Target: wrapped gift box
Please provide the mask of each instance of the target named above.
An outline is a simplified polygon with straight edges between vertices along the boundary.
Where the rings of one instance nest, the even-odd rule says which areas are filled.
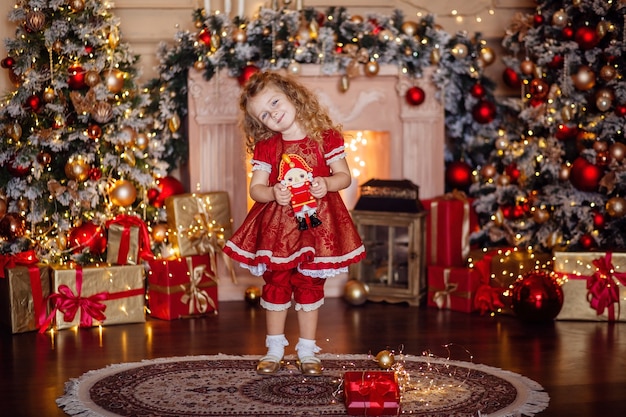
[[[472,268],[450,267],[436,266],[432,265],[427,267],[428,279],[428,298],[427,305],[433,307],[469,313],[475,311],[474,298],[477,290],[481,282],[481,276],[480,272]]]
[[[52,293],[49,298],[56,327],[59,330],[76,326],[87,327],[127,323],[145,322],[145,292],[144,267],[140,265],[89,267],[77,267],[73,269],[57,265],[52,265]]]
[[[135,265],[139,263],[140,259],[149,259],[153,257],[150,247],[150,236],[146,225],[143,220],[138,217],[129,215],[120,215],[107,222],[107,262],[111,264],[122,265]]]
[[[45,325],[47,313],[47,298],[50,293],[50,273],[47,265],[38,264],[27,266],[17,266],[0,271],[0,323],[9,328],[13,334],[34,331]]]
[[[167,198],[165,204],[169,229],[171,229],[170,240],[178,252],[178,256],[182,257],[210,253],[214,253],[222,247],[225,242],[232,234],[232,221],[228,194],[224,192],[208,192],[176,195]]]
[[[148,300],[150,316],[167,320],[203,315],[210,313],[217,313],[218,297],[217,279],[212,269],[209,255],[197,255],[171,260],[153,260],[148,262]]]
[[[349,371],[344,373],[344,397],[348,415],[365,416],[399,415],[401,412],[399,387],[395,372],[373,371]]]
[[[554,271],[562,282],[562,286],[564,302],[560,312],[556,318],[558,320],[613,321],[626,321],[626,253],[584,252],[554,252]]]
[[[472,200],[451,195],[446,195],[422,201],[427,214],[426,221],[426,264],[431,265],[463,267],[470,250],[470,235],[478,226],[478,217],[472,206]]]

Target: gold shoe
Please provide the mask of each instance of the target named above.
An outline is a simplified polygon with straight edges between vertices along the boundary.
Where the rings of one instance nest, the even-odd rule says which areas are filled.
[[[278,357],[270,355],[265,355],[267,356],[262,357],[257,364],[256,370],[257,374],[263,375],[276,373],[280,369],[281,361]]]
[[[300,369],[302,374],[314,376],[317,375],[321,375],[323,370],[320,359],[314,356],[310,356],[302,358],[298,361]]]

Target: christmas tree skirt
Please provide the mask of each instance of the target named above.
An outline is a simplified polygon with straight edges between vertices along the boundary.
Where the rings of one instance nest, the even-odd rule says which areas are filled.
[[[296,367],[294,358],[287,358],[279,373],[271,376],[258,376],[254,370],[258,357],[219,355],[164,358],[133,363],[118,364],[89,372],[66,383],[66,393],[56,401],[67,414],[85,417],[146,415],[155,416],[265,416],[278,417],[301,416],[347,416],[343,395],[343,376],[346,371],[382,371],[368,355],[321,355],[325,373],[319,377],[303,377]],[[492,417],[501,416],[531,416],[544,410],[548,405],[549,397],[539,384],[518,374],[482,365],[436,358],[404,355],[396,359],[395,370],[401,377],[401,413],[429,417],[488,415]]]

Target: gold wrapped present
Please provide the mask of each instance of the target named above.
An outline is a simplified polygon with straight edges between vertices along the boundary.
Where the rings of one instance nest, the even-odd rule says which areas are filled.
[[[564,301],[560,312],[556,318],[558,320],[614,321],[626,321],[626,253],[594,252],[554,252],[554,272],[561,281]]]
[[[49,298],[52,309],[51,317],[55,318],[56,328],[60,330],[76,326],[85,327],[129,323],[145,322],[145,298],[144,267],[140,265],[129,265],[127,266],[78,267],[72,269],[61,266],[52,266],[52,293]]]
[[[121,214],[112,219],[107,222],[107,262],[111,264],[124,265],[137,265],[141,259],[145,260],[154,258],[150,248],[150,236],[145,222],[140,218],[136,216]]]
[[[165,203],[171,242],[178,251],[177,256],[182,257],[197,255],[208,254],[215,256],[216,252],[222,248],[226,241],[232,234],[232,221],[228,193],[224,192],[207,192],[175,195],[167,198]]]
[[[3,269],[3,274],[0,274],[0,323],[9,328],[13,334],[34,331],[45,325],[47,310],[47,298],[50,293],[50,273],[47,265],[37,264],[26,266],[16,266],[11,268]]]

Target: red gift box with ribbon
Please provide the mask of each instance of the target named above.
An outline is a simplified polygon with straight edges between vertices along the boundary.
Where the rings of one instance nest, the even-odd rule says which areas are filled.
[[[431,307],[469,313],[476,310],[474,299],[476,292],[480,285],[481,281],[481,275],[479,271],[471,268],[451,267],[436,266],[432,265],[427,267],[428,285],[428,296],[427,305]]]
[[[467,198],[462,193],[451,193],[443,196],[422,201],[427,214],[426,219],[426,264],[453,267],[463,267],[470,252],[470,235],[478,226],[478,217],[472,206],[472,200]]]
[[[345,403],[348,415],[367,416],[399,415],[401,411],[399,386],[395,372],[373,371],[349,371],[344,373],[344,377],[343,382]]]
[[[144,267],[140,265],[116,266],[95,266],[71,268],[59,265],[52,265],[52,292],[49,297],[49,302],[51,313],[48,318],[48,322],[54,321],[56,329],[60,330],[76,326],[83,327],[89,327],[104,325],[145,322],[145,292]],[[43,326],[39,331],[44,331]]]
[[[556,278],[561,282],[564,302],[556,320],[571,320],[621,322],[626,321],[626,253],[596,252],[558,252],[554,252],[554,270]]]
[[[147,226],[143,220],[136,216],[121,214],[110,220],[106,223],[107,231],[107,262],[111,264],[124,265],[137,265],[142,259],[146,260],[154,258],[150,246],[150,235],[148,231]]]
[[[12,255],[0,255],[0,323],[9,329],[13,334],[31,331],[35,331],[45,324],[47,312],[47,298],[50,293],[50,275],[48,265],[39,264],[34,251],[28,251]]]
[[[218,308],[218,293],[217,278],[211,264],[209,254],[184,257],[171,260],[152,260],[148,262],[147,270],[149,315],[153,317],[168,320],[204,315],[210,313],[217,314]]]

